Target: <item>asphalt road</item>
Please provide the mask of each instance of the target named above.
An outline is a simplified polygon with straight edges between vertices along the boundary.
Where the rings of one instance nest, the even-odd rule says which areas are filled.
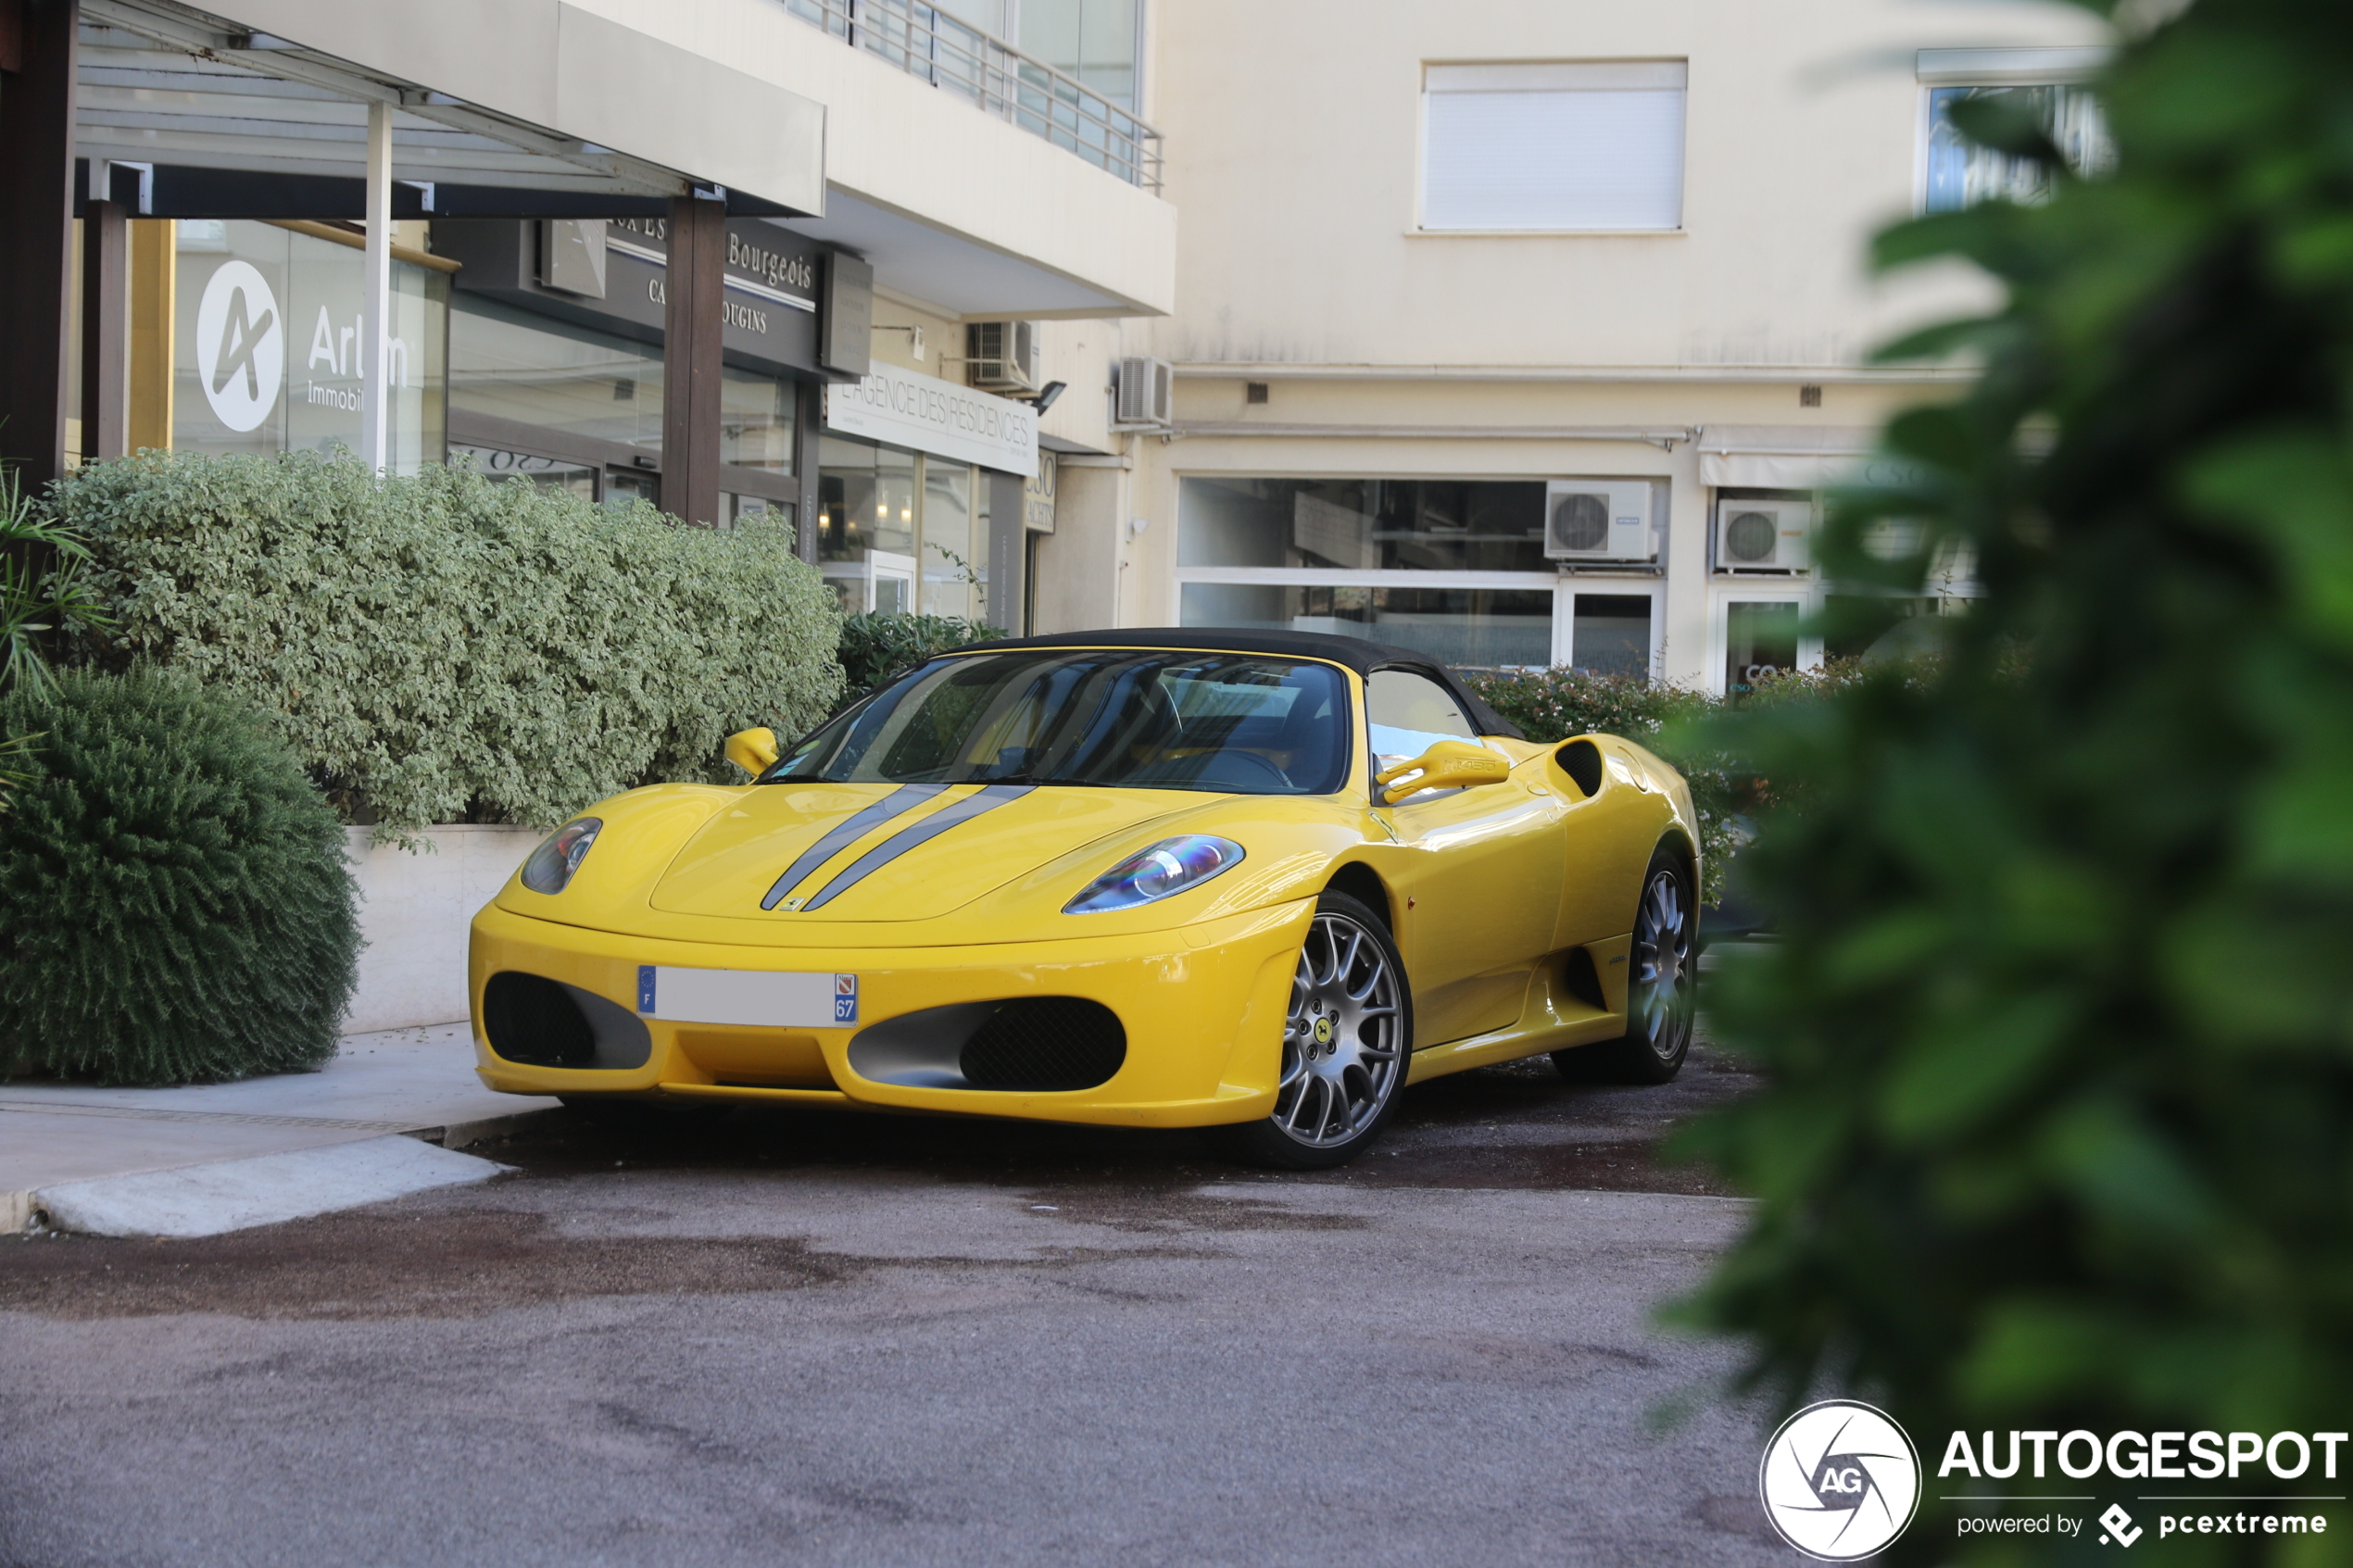
[[[913,1564],[1791,1564],[1754,1501],[1762,1412],[1724,1402],[1732,1352],[1660,1331],[1655,1308],[1692,1283],[1740,1221],[1740,1204],[1655,1153],[1662,1130],[1746,1084],[1703,1045],[1677,1085],[1643,1090],[1567,1085],[1541,1060],[1411,1089],[1382,1151],[1339,1173],[1276,1177],[1217,1164],[1196,1138],[895,1118],[739,1112],[633,1130],[577,1124],[483,1151],[519,1168],[494,1183],[225,1237],[172,1243],[63,1238],[0,1241],[0,1565],[253,1565]]]

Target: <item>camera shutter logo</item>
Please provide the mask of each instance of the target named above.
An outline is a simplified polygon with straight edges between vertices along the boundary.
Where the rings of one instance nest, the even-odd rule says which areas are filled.
[[[1912,1520],[1919,1501],[1921,1468],[1916,1449],[1899,1424],[1875,1407],[1856,1401],[1830,1400],[1811,1405],[1793,1415],[1773,1434],[1759,1467],[1760,1495],[1768,1518],[1783,1539],[1799,1552],[1823,1562],[1851,1562],[1874,1555],[1898,1537]]]
[[[284,375],[284,340],[278,304],[264,276],[248,262],[233,259],[222,264],[208,280],[198,307],[195,332],[199,376],[208,403],[227,429],[241,433],[258,428],[276,406]]]

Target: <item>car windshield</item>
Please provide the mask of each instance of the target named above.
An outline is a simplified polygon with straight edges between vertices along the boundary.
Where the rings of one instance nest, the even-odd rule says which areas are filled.
[[[761,784],[799,781],[953,784],[1013,784],[1151,788],[1267,795],[1320,795],[1340,790],[1351,760],[1346,688],[1337,669],[1324,664],[1242,655],[1128,649],[1018,650],[938,659],[905,675],[799,743],[761,778]]]

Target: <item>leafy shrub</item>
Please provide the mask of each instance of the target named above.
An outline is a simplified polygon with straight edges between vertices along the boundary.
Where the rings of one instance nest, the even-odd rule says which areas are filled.
[[[971,643],[1008,636],[1006,630],[975,620],[908,614],[860,614],[842,621],[837,654],[847,682],[842,696],[843,707],[878,688],[899,672],[920,664],[937,654]]]
[[[0,726],[44,733],[0,840],[0,1059],[120,1084],[208,1081],[312,1067],[330,1057],[355,978],[359,935],[344,834],[266,718],[237,699],[163,672],[142,669],[120,675],[68,671],[51,686],[21,685],[0,702]]]
[[[2345,956],[2353,945],[2353,29],[2343,7],[2204,0],[2120,51],[2105,85],[2120,171],[2032,208],[1993,204],[1899,226],[1881,239],[1882,263],[1960,255],[2008,285],[2000,315],[1899,345],[1899,353],[1969,347],[1986,368],[1963,401],[1899,416],[1886,440],[1920,477],[1834,508],[1824,558],[1844,579],[1915,592],[1941,551],[1968,547],[1988,595],[1955,623],[1944,656],[1910,674],[1873,671],[1821,701],[1742,718],[1730,743],[1792,791],[1748,853],[1753,891],[1774,913],[1781,943],[1719,976],[1718,1023],[1769,1073],[1767,1092],[1720,1115],[1695,1142],[1759,1200],[1747,1232],[1695,1304],[1697,1320],[1749,1337],[1754,1379],[1795,1401],[1830,1382],[1874,1392],[1916,1432],[2341,1430],[2353,1376],[2353,1017]],[[1905,1546],[1918,1559],[2057,1560],[2068,1544],[2028,1537],[1956,1544],[1934,1488]],[[1981,141],[2055,164],[2039,132],[1980,101],[1956,118]],[[1919,552],[1884,562],[1862,547],[1866,527],[1885,517],[1920,524]],[[2214,1545],[2202,1561],[2281,1561],[2284,1537]]]
[[[837,619],[824,586],[773,526],[724,532],[677,526],[649,508],[605,508],[558,491],[433,466],[409,478],[373,479],[357,465],[304,453],[278,458],[148,453],[83,469],[57,488],[60,513],[91,539],[98,586],[119,625],[95,656],[115,666],[142,656],[239,693],[262,709],[346,818],[400,830],[466,819],[550,825],[597,797],[653,779],[727,779],[718,748],[726,733],[759,723],[794,734],[822,720],[837,692]]]

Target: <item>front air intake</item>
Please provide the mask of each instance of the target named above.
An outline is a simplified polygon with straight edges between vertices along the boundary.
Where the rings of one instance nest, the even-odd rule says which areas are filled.
[[[1008,1090],[1065,1091],[1093,1088],[1110,1080],[1125,1062],[1125,1032],[1115,1013],[1100,1003],[1075,997],[1017,999],[1001,1004],[963,1045],[959,1063],[964,1079],[972,1087]]]
[[[641,1018],[609,999],[575,986],[529,972],[507,971],[493,974],[484,987],[482,1026],[492,1050],[501,1059],[524,1065],[607,1070],[641,1067],[651,1058],[651,1035]]]

